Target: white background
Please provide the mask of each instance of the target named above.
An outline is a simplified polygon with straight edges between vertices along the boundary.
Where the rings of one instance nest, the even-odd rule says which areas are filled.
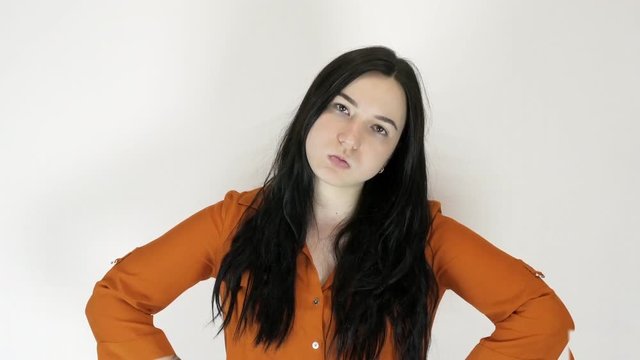
[[[444,213],[460,221],[502,249],[539,269],[570,310],[577,328],[570,345],[577,359],[632,359],[640,333],[636,306],[640,304],[637,225],[639,217],[640,4],[633,1],[312,1],[0,1],[0,283],[0,352],[3,358],[95,359],[95,342],[83,312],[95,282],[111,267],[110,261],[159,236],[196,211],[220,200],[228,189],[244,190],[260,185],[274,155],[277,142],[315,75],[333,58],[356,47],[381,44],[412,60],[420,70],[433,108],[426,141],[432,198],[442,202]],[[212,279],[192,287],[155,318],[182,359],[224,359],[224,335],[212,340],[215,328],[209,324]],[[494,327],[485,317],[453,293],[448,291],[437,315],[430,359],[461,359]]]

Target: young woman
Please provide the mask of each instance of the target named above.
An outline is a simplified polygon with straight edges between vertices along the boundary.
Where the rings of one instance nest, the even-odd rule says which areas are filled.
[[[409,62],[385,47],[368,47],[347,52],[329,63],[313,81],[281,143],[274,163],[262,186],[245,191],[230,190],[221,201],[200,210],[158,238],[120,258],[96,285],[85,310],[98,344],[99,359],[178,359],[164,333],[153,325],[153,316],[194,284],[212,277],[216,278],[211,302],[216,317],[222,315],[227,359],[426,359],[434,316],[445,289],[451,289],[484,314],[496,325],[494,333],[480,340],[467,359],[557,359],[565,347],[574,324],[567,309],[537,271],[522,260],[508,255],[468,228],[442,213],[440,202],[428,199],[424,138],[425,110],[418,77]]]

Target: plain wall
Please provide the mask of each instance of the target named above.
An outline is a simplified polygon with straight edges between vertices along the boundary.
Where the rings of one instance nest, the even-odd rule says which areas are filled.
[[[639,163],[640,3],[633,1],[282,1],[4,1],[0,3],[0,279],[3,289],[0,299],[0,353],[7,358],[95,359],[96,345],[83,311],[94,285],[106,272],[114,259],[158,237],[197,210],[220,200],[229,189],[245,190],[260,185],[273,158],[278,140],[315,75],[331,60],[345,51],[368,45],[387,45],[416,64],[424,81],[432,110],[426,140],[432,199],[440,200],[445,212],[513,256],[521,258],[540,271],[571,312],[577,327],[569,345],[578,359],[630,359],[638,353],[632,347],[640,336],[636,307],[640,303],[637,229],[640,174]],[[212,278],[189,289],[154,319],[183,359],[224,359],[224,335],[212,340],[216,328],[209,324]],[[489,320],[452,292],[447,292],[436,318],[430,359],[462,359],[493,327]]]

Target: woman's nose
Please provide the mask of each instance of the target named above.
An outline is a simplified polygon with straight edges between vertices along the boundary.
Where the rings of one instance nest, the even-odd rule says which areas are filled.
[[[357,123],[354,122],[342,130],[338,135],[338,139],[343,146],[349,149],[357,149],[360,145],[360,140],[361,136],[359,127]]]

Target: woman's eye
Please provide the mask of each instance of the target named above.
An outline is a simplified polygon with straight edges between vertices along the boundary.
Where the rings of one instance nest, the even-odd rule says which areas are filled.
[[[345,112],[341,110],[345,110],[348,111],[348,108],[345,106],[339,103],[335,103],[334,107],[335,106],[338,110],[338,111],[343,112]]]
[[[378,125],[374,125],[374,128],[376,132],[385,136],[389,135],[388,134],[385,128],[382,127]]]

